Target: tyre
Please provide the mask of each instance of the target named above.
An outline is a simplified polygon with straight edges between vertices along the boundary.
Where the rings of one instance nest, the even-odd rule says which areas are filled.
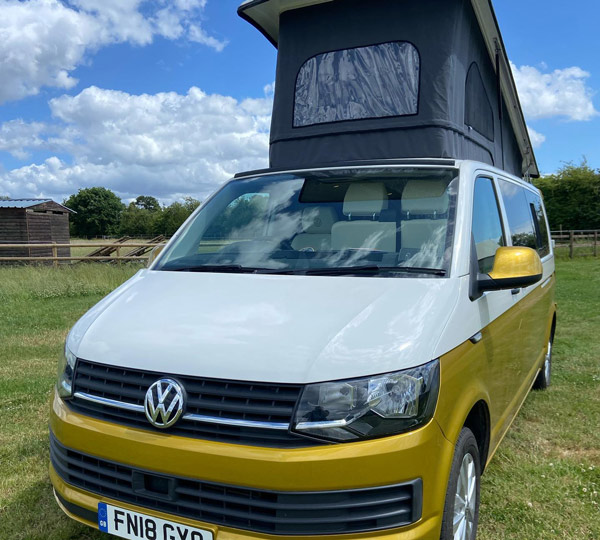
[[[543,366],[538,374],[533,386],[534,390],[544,390],[550,386],[551,382],[552,355],[553,341],[553,336],[551,336],[550,340],[549,340]]]
[[[456,444],[446,495],[440,540],[472,540],[476,538],[479,513],[481,468],[479,451],[476,439],[470,429],[463,428]]]

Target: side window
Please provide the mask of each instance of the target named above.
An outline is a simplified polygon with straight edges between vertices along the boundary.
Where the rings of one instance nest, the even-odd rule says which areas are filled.
[[[538,250],[538,245],[537,238],[533,220],[532,212],[526,197],[526,189],[519,185],[505,180],[500,180],[500,189],[504,203],[513,246],[521,246],[528,247]]]
[[[473,63],[468,72],[466,81],[465,104],[465,124],[471,127],[491,141],[494,141],[494,114],[477,64]]]
[[[540,196],[539,195],[528,190],[526,190],[526,196],[530,209],[535,229],[537,240],[537,250],[541,258],[544,257],[550,253],[550,242],[543,204]]]
[[[492,180],[481,176],[475,180],[472,232],[476,248],[479,269],[480,273],[488,273],[492,270],[497,249],[506,245],[505,241],[497,198]]]

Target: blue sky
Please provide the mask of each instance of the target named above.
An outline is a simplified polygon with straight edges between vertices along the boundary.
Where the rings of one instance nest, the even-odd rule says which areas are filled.
[[[261,34],[236,15],[237,0],[0,0],[0,80],[11,82],[0,87],[0,196],[49,196],[59,200],[83,187],[105,185],[126,199],[142,194],[152,194],[167,202],[189,194],[201,198],[236,171],[266,166],[272,82],[275,76],[276,51]],[[549,174],[568,161],[579,162],[585,154],[590,165],[600,169],[600,105],[597,91],[600,87],[600,41],[596,27],[600,12],[597,2],[586,0],[566,4],[557,0],[496,0],[495,6],[522,99],[541,171]]]

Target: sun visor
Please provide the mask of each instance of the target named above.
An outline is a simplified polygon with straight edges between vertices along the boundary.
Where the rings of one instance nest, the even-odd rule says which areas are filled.
[[[410,158],[445,158],[478,160],[506,170],[514,175],[537,174],[537,168],[522,115],[511,74],[507,72],[508,62],[489,0],[250,0],[240,6],[239,13],[257,27],[278,49],[277,73],[271,131],[270,165],[279,168],[295,168],[362,160]]]

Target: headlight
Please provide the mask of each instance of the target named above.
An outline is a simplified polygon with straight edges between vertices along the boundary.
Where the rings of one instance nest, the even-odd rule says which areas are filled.
[[[432,418],[437,401],[439,385],[439,361],[435,360],[423,366],[398,372],[361,379],[314,384],[305,387],[295,417],[293,430],[300,434],[320,438],[338,441],[348,441],[393,435],[414,429],[426,423]]]
[[[64,398],[68,398],[72,396],[72,391],[73,375],[75,366],[76,358],[70,351],[65,344],[64,352],[59,361],[58,368],[58,373],[57,390],[60,397]]]

